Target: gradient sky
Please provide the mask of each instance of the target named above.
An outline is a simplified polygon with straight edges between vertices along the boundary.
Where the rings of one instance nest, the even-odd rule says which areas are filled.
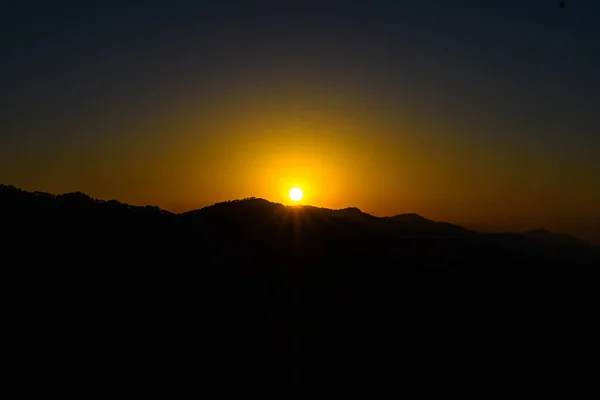
[[[333,208],[355,206],[376,216],[412,212],[481,229],[517,230],[540,227],[569,232],[600,243],[600,1],[568,0],[563,10],[555,0],[391,1],[152,1],[7,1],[0,10],[0,182],[28,189],[60,193],[80,190],[94,197],[183,211],[231,199],[255,196],[287,204],[286,192],[292,185],[304,188],[306,203]]]

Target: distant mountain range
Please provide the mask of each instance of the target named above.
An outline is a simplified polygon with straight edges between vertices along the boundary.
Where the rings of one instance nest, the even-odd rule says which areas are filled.
[[[548,230],[543,228],[538,229],[530,230],[523,233],[523,235],[532,238],[549,243],[560,245],[580,247],[586,247],[591,245],[575,237],[568,234],[562,233],[553,233]]]
[[[112,217],[125,216],[129,218],[142,215],[150,219],[160,216],[185,220],[200,219],[210,215],[217,215],[230,218],[235,215],[244,219],[250,218],[259,219],[275,213],[303,210],[306,214],[352,222],[367,226],[371,229],[396,230],[397,235],[424,235],[422,234],[449,236],[474,235],[478,232],[468,230],[456,224],[432,221],[416,213],[399,214],[391,217],[376,217],[365,213],[354,207],[337,210],[302,205],[286,206],[258,198],[249,198],[218,203],[204,208],[179,214],[175,214],[154,206],[134,206],[114,200],[105,201],[93,198],[81,192],[77,192],[58,195],[36,191],[30,192],[6,185],[0,185],[0,204],[5,218],[10,218],[20,211],[27,211],[20,218],[49,217],[51,211],[65,211],[69,213],[76,213],[85,210],[96,212],[103,217]],[[557,245],[584,247],[591,245],[570,235],[561,233],[553,233],[543,228],[522,232],[521,236]],[[225,210],[231,214],[224,215]]]
[[[378,218],[355,208],[335,210],[310,206],[286,206],[257,198],[228,201],[177,215],[152,206],[138,207],[114,201],[97,200],[79,192],[61,195],[24,191],[4,184],[0,188],[0,219],[2,262],[0,281],[2,340],[16,350],[3,355],[10,363],[39,362],[49,357],[64,368],[100,372],[123,366],[124,375],[131,370],[125,360],[136,359],[135,370],[144,371],[164,365],[163,373],[191,371],[198,362],[210,360],[210,369],[231,377],[233,367],[243,376],[258,375],[281,379],[290,374],[303,377],[320,372],[328,380],[333,372],[346,379],[352,371],[381,374],[386,368],[371,359],[375,353],[417,365],[429,359],[439,363],[460,359],[475,362],[483,348],[490,360],[522,354],[524,332],[539,340],[551,340],[553,351],[571,334],[571,343],[586,343],[584,334],[600,333],[587,322],[600,305],[600,250],[570,236],[539,229],[522,233],[478,233],[450,223],[432,221],[414,213]],[[262,370],[255,360],[268,360]]]

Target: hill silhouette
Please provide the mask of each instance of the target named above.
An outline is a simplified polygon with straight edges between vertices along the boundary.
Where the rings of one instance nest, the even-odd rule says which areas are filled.
[[[539,361],[548,360],[547,347],[553,345],[553,357],[568,357],[562,345],[587,346],[598,331],[589,316],[600,303],[599,281],[600,250],[571,237],[539,230],[518,234],[482,234],[448,223],[432,221],[413,213],[380,218],[353,208],[334,210],[309,206],[286,206],[257,198],[229,201],[177,215],[154,207],[135,207],[115,201],[96,200],[80,192],[61,195],[25,191],[5,185],[0,186],[0,225],[4,233],[2,243],[2,314],[4,341],[16,349],[6,358],[16,365],[24,365],[26,359],[92,368],[111,368],[127,375],[131,369],[140,374],[159,368],[165,373],[180,374],[201,363],[209,363],[212,377],[268,375],[273,379],[345,379],[353,374],[378,376],[390,370],[383,366],[392,357],[409,369],[450,368],[457,357],[468,363],[496,365],[522,351]]]

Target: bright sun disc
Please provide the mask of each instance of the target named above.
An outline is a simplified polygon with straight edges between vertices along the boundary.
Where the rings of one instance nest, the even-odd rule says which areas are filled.
[[[299,201],[302,199],[303,195],[303,191],[299,188],[292,188],[289,192],[289,196],[291,200],[295,201]]]

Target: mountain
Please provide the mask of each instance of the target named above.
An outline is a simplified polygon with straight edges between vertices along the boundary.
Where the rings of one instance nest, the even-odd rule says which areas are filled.
[[[388,217],[388,219],[399,223],[413,230],[421,230],[443,234],[453,234],[457,235],[462,234],[466,234],[467,230],[461,226],[445,222],[438,222],[427,219],[415,213],[409,213],[407,214],[399,214],[392,217]]]
[[[532,238],[548,243],[564,246],[576,247],[583,248],[591,246],[587,243],[568,234],[562,233],[554,233],[544,228],[537,228],[539,229],[530,230],[523,233],[524,236]]]
[[[455,359],[486,366],[486,360],[507,360],[525,350],[543,360],[550,344],[555,355],[563,342],[575,347],[592,345],[598,331],[590,317],[600,305],[599,251],[570,237],[537,230],[520,234],[482,234],[448,223],[432,221],[413,213],[380,218],[353,208],[334,210],[310,206],[287,206],[256,198],[229,201],[177,215],[154,207],[135,207],[113,200],[104,202],[81,193],[59,195],[24,191],[11,186],[0,186],[0,219],[2,260],[0,296],[3,343],[11,343],[5,359],[26,369],[53,359],[52,370],[67,371],[73,378],[93,370],[97,374],[108,369],[124,374],[184,376],[202,363],[214,379],[270,377],[271,381],[290,379],[303,383],[307,379],[346,380],[351,376],[379,376],[386,372],[384,357],[400,360],[414,371],[434,365],[450,370]]]

